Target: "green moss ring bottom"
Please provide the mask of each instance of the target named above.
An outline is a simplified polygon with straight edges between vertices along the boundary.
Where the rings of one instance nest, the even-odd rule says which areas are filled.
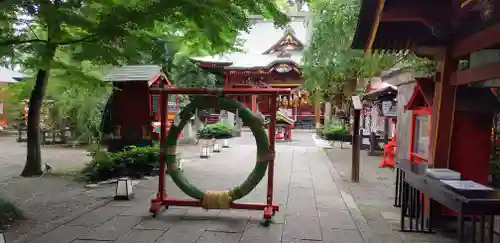
[[[269,140],[261,120],[250,110],[246,106],[239,102],[229,98],[213,96],[198,96],[183,108],[171,127],[164,144],[166,150],[170,150],[166,155],[167,168],[172,169],[169,173],[174,182],[184,193],[193,198],[204,201],[208,200],[208,195],[215,195],[210,197],[212,201],[222,200],[222,195],[231,202],[239,199],[247,195],[255,188],[265,175],[270,160],[274,159],[274,154],[269,149]],[[257,146],[257,162],[253,170],[242,184],[224,192],[215,193],[211,191],[204,192],[197,188],[189,182],[182,171],[178,169],[175,151],[171,152],[172,148],[176,148],[179,133],[194,114],[197,108],[201,109],[212,108],[220,108],[226,110],[238,110],[241,118],[245,124],[249,126],[255,138]],[[214,206],[216,202],[212,202],[212,206],[209,205],[205,207],[220,208],[227,208],[227,203],[218,202],[218,206]]]

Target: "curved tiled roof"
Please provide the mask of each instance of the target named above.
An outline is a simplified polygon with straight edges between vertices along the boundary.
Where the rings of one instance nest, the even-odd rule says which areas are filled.
[[[307,35],[307,16],[302,13],[295,16],[291,16],[291,21],[287,27],[281,28],[276,27],[273,21],[269,20],[256,19],[247,32],[241,32],[237,39],[239,44],[237,48],[242,50],[238,52],[224,53],[212,56],[196,57],[190,58],[195,62],[215,64],[230,69],[240,69],[265,68],[277,63],[291,63],[296,65],[300,65],[302,58],[301,50],[295,50],[289,51],[290,55],[286,56],[279,56],[280,52],[268,53],[269,49],[284,39],[287,35],[291,35],[300,45],[306,45],[308,40]]]

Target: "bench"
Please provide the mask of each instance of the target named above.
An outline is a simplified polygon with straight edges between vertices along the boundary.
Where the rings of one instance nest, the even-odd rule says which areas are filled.
[[[400,230],[407,232],[422,232],[424,233],[433,232],[433,208],[437,204],[443,205],[457,214],[456,220],[457,226],[457,242],[462,243],[472,240],[471,242],[488,242],[492,243],[494,238],[494,216],[500,215],[500,191],[496,190],[458,190],[453,188],[439,180],[425,175],[426,166],[423,164],[412,164],[408,161],[400,161],[397,165],[395,206],[399,206],[401,209]],[[470,221],[472,226],[468,231],[467,238],[465,233],[467,229],[463,226],[465,221]]]

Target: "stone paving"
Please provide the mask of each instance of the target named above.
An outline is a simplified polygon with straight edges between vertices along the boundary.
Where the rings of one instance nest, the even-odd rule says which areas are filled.
[[[95,242],[176,243],[206,243],[211,242],[234,243],[297,243],[301,242],[348,243],[358,243],[371,242],[375,234],[364,219],[349,193],[336,186],[334,178],[339,176],[323,151],[315,147],[310,133],[296,133],[294,142],[289,144],[278,143],[277,150],[274,198],[276,203],[280,205],[280,211],[276,214],[273,224],[266,228],[261,225],[263,211],[229,210],[215,210],[205,211],[199,208],[191,208],[171,207],[153,220],[148,212],[149,200],[157,189],[157,178],[143,181],[135,187],[136,198],[130,201],[112,201],[72,220],[30,241],[19,239],[8,242],[61,243],[88,243]],[[209,159],[190,160],[184,164],[184,171],[194,184],[203,189],[221,190],[240,184],[247,176],[255,164],[255,148],[251,134],[244,133],[243,137],[234,139],[232,147],[219,154],[215,154]],[[244,202],[265,202],[266,177],[254,191],[240,201]],[[179,198],[186,198],[169,178],[166,183],[169,195]]]
[[[25,163],[26,143],[16,143],[16,136],[2,135],[0,139],[0,198],[10,201],[23,211],[25,219],[17,222],[8,229],[7,236],[8,242],[12,239],[18,239],[22,242],[33,238],[54,228],[81,214],[107,203],[114,188],[102,188],[95,190],[87,190],[79,183],[54,176],[46,175],[36,178],[23,178],[19,177]],[[42,156],[44,161],[52,165],[55,171],[79,170],[91,159],[86,156],[86,151],[82,149],[63,148],[59,147],[42,146]]]
[[[368,224],[377,234],[377,238],[378,242],[390,243],[429,242],[454,242],[453,235],[448,233],[444,236],[441,231],[439,234],[402,233],[399,231],[400,225],[400,208],[393,207],[394,201],[395,177],[396,172],[391,169],[378,167],[382,157],[374,156],[367,156],[365,151],[361,151],[360,183],[352,183],[350,179],[351,165],[351,149],[349,144],[345,143],[342,150],[338,144],[326,152],[339,176],[335,181],[340,188],[350,193]]]
[[[23,170],[26,158],[26,143],[16,143],[16,136],[0,136],[0,181],[2,181],[18,176],[21,172]],[[91,158],[87,156],[87,152],[83,149],[65,148],[50,146],[42,146],[42,157],[43,163],[48,163],[53,167],[55,171],[64,171],[81,169]]]

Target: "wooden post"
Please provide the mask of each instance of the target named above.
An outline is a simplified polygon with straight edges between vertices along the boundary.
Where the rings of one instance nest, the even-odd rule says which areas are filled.
[[[389,138],[389,119],[388,117],[384,117],[384,144],[388,142]]]
[[[451,77],[453,72],[457,70],[458,61],[451,57],[451,50],[448,49],[445,54],[438,69],[441,75],[436,75],[435,91],[434,93],[431,122],[432,127],[431,140],[431,151],[429,161],[433,164],[434,168],[449,168],[449,163],[451,143],[455,105],[455,99],[456,87],[451,84]]]
[[[359,182],[360,168],[360,133],[359,135],[360,127],[360,116],[362,107],[361,102],[359,96],[352,96],[353,113],[353,117],[354,123],[353,121],[352,136],[352,157],[351,180],[354,182]]]
[[[257,112],[258,111],[257,102],[257,95],[251,95],[251,109],[253,112]]]
[[[370,156],[375,156],[376,152],[377,144],[377,136],[375,132],[370,132],[369,139],[370,142],[369,153]]]

